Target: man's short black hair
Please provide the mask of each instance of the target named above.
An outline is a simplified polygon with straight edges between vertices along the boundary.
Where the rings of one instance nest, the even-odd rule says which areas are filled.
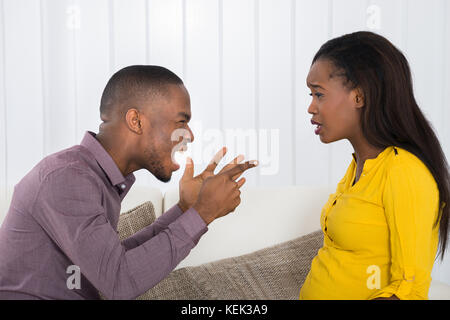
[[[179,85],[183,85],[183,81],[173,72],[161,66],[147,65],[132,65],[124,68],[116,72],[109,80],[102,94],[100,108],[100,114],[105,116],[110,114],[115,108],[122,107],[127,104],[130,107],[139,107],[131,104],[133,104],[139,101],[143,98],[148,98],[149,96],[166,95],[168,84]]]

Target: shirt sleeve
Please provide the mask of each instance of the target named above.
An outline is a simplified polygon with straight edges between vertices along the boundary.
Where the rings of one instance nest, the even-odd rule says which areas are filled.
[[[133,299],[142,294],[165,278],[176,266],[181,260],[185,258],[198,240],[207,230],[206,224],[194,209],[190,209],[154,236],[131,250],[126,250],[120,241],[116,232],[107,219],[106,213],[102,203],[102,192],[94,177],[80,169],[69,167],[47,176],[42,183],[40,192],[34,204],[33,215],[54,242],[80,270],[96,289],[100,291],[107,299]]]
[[[173,207],[168,210],[157,219],[150,225],[144,228],[127,238],[122,241],[122,245],[128,250],[132,249],[142,244],[149,239],[153,237],[166,228],[169,224],[173,222],[184,213],[178,205],[174,205]]]
[[[387,297],[394,295],[401,299],[427,299],[429,287],[431,280],[431,273],[436,252],[437,230],[433,228],[437,213],[439,192],[430,173],[424,175],[420,168],[413,168],[407,165],[398,165],[389,172],[383,196],[386,217],[390,235],[391,263],[389,284],[374,293],[370,298]]]

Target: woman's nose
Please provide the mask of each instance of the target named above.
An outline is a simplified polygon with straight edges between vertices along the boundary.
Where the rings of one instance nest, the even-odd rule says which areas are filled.
[[[317,109],[313,102],[312,101],[307,110],[308,113],[312,114],[316,113],[316,109]]]

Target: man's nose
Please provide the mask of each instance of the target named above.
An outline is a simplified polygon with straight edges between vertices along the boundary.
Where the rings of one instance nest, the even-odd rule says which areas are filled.
[[[191,136],[185,138],[191,139],[190,140],[191,143],[194,142],[194,135],[190,127],[188,127],[189,135]]]

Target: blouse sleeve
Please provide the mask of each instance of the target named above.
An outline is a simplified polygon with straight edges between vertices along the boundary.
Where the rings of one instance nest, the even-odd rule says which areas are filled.
[[[434,224],[437,214],[439,195],[436,183],[431,174],[426,168],[415,167],[405,164],[399,164],[390,170],[386,182],[383,198],[386,219],[389,228],[391,256],[390,277],[388,285],[376,291],[370,298],[387,297],[394,295],[401,299],[427,299],[429,287],[431,280],[431,273],[436,252],[438,237],[438,231]]]

